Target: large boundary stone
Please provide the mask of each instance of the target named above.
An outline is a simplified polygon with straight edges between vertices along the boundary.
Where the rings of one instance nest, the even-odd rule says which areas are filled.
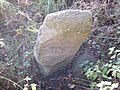
[[[91,31],[92,23],[92,16],[90,12],[91,11],[85,10],[86,11],[76,10],[66,10],[62,11],[53,13],[47,15],[44,21],[42,26],[40,28],[37,39],[36,44],[34,50],[34,54],[37,60],[40,64],[41,71],[44,75],[48,75],[57,70],[65,66],[70,63],[72,59],[76,53],[79,49],[80,45],[86,40]]]

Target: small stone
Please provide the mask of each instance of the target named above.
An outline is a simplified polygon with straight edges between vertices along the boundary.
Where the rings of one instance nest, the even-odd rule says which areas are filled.
[[[93,63],[94,64],[97,60],[94,55],[90,54],[86,52],[82,54],[77,56],[73,62],[72,66],[73,72],[73,76],[79,78],[80,76],[81,73],[82,75],[82,67],[79,67],[87,61],[90,63]]]

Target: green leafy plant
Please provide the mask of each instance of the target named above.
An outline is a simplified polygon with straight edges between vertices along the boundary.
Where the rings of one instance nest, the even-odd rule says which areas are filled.
[[[22,80],[25,80],[27,82],[24,86],[23,90],[28,90],[30,85],[31,87],[32,90],[37,90],[36,86],[38,86],[34,83],[33,83],[29,85],[28,81],[32,79],[27,76],[25,79]]]
[[[99,87],[99,90],[112,90],[118,88],[119,83],[113,83],[106,81],[102,81],[95,86]]]
[[[88,79],[92,80],[92,82],[90,86],[91,86],[91,90],[95,90],[93,88],[97,87],[96,86],[100,88],[99,90],[107,90],[109,87],[109,90],[113,90],[113,88],[117,88],[118,84],[119,85],[116,81],[117,78],[120,79],[120,59],[118,55],[120,54],[118,54],[120,51],[119,49],[115,50],[115,47],[111,47],[113,48],[109,48],[109,53],[111,56],[109,61],[108,62],[102,61],[101,60],[96,62],[95,64],[91,63],[88,61],[87,61],[84,63],[80,65],[83,69],[84,72]]]

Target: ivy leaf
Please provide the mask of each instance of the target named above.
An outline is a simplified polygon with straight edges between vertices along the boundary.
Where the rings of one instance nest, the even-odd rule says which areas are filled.
[[[100,74],[101,73],[103,73],[99,70],[95,71]]]
[[[33,90],[37,90],[36,87],[37,85],[33,83],[31,85],[31,89]]]
[[[73,85],[70,85],[69,89],[70,87],[71,89],[75,87],[75,84],[71,84]]]
[[[112,89],[118,88],[119,83],[113,83],[112,85]]]
[[[0,47],[4,47],[5,45],[2,40],[1,42],[0,40]]]
[[[103,84],[101,83],[99,83],[95,86],[102,88],[103,86]]]
[[[116,53],[120,53],[120,50],[115,50]]]
[[[106,74],[108,70],[108,68],[105,68],[102,70],[102,74]]]
[[[118,30],[120,30],[120,26],[118,26]]]
[[[32,79],[27,76],[25,79],[27,82]]]
[[[112,54],[115,48],[116,47],[112,47],[112,48],[107,49],[111,51],[107,54]]]
[[[28,84],[26,84],[25,83],[24,88],[23,90],[28,90]]]
[[[28,90],[27,86],[26,88],[25,86],[23,90]]]
[[[118,71],[117,76],[120,80],[120,72],[119,73]]]
[[[106,81],[102,81],[100,82],[104,85],[111,85],[113,83]]]
[[[113,57],[112,55],[110,59],[114,59],[116,56],[116,54],[113,55]]]
[[[112,75],[115,79],[116,77],[117,71],[115,70],[112,72]]]
[[[95,86],[96,86],[96,82],[92,82],[90,85],[90,90],[94,90]]]
[[[93,80],[97,79],[97,75],[94,75],[93,78]]]
[[[102,77],[108,79],[112,79],[112,78],[107,76],[103,74]]]

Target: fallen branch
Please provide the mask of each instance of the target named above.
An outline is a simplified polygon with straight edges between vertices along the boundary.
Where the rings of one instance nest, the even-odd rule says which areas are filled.
[[[15,85],[19,87],[19,88],[23,90],[23,89],[20,85],[13,81],[5,77],[0,75],[0,78],[3,79],[4,79],[12,83],[14,84],[12,85]]]

